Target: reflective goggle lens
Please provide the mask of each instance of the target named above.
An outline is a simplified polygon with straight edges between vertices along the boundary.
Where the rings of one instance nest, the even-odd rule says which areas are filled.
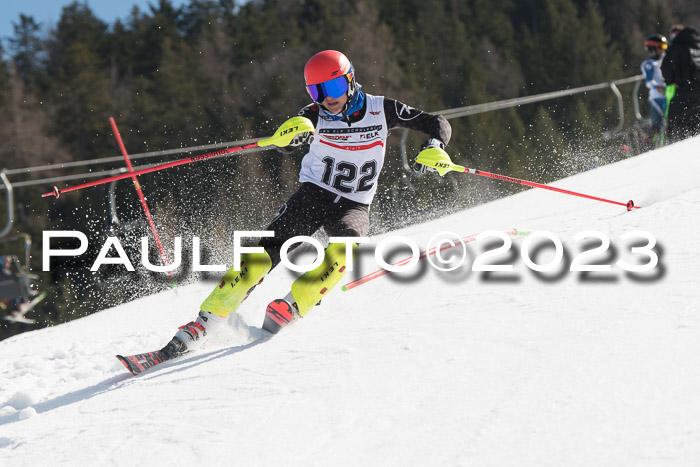
[[[348,82],[345,76],[341,76],[322,83],[311,85],[307,85],[306,87],[309,94],[313,100],[320,103],[324,101],[326,97],[338,98],[345,94],[348,90]]]

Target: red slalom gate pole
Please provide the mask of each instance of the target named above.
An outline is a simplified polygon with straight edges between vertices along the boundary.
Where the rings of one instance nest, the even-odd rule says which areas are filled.
[[[380,269],[357,279],[342,286],[342,291],[347,291],[387,274],[391,272],[385,269]],[[438,250],[436,246],[420,253],[419,260],[423,259],[434,254],[438,251],[442,252],[457,245],[447,245]],[[526,230],[511,229],[504,232],[509,235],[516,236],[522,235],[523,236],[527,235],[531,232]],[[473,234],[460,239],[458,244],[466,244],[475,241],[478,234]],[[392,266],[402,266],[408,263],[413,257],[409,257],[392,264]]]
[[[109,121],[118,144],[123,155],[128,169],[131,174],[131,178],[147,220],[149,226],[154,237],[163,262],[165,266],[169,266],[169,262],[165,251],[153,220],[143,192],[136,176],[134,174],[133,176],[134,170],[114,118],[110,116]],[[167,273],[171,281],[171,286],[176,290],[172,271],[168,271]]]
[[[628,212],[629,211],[640,208],[640,206],[635,206],[633,201],[629,200],[627,203],[619,202],[598,197],[584,194],[572,191],[554,187],[538,183],[512,177],[501,175],[464,167],[464,172],[477,175],[524,185],[534,187],[545,189],[571,195],[626,207]]]
[[[190,163],[212,158],[248,149],[259,147],[259,142],[254,142],[243,146],[239,146],[192,157],[158,165],[148,168],[137,170],[131,172],[118,175],[95,181],[61,189],[55,186],[53,192],[44,193],[41,197],[46,197],[55,196],[57,199],[61,194],[107,183],[161,170]]]

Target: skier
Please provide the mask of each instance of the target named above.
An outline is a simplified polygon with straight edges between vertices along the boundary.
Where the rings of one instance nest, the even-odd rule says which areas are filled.
[[[649,95],[648,97],[650,105],[651,123],[650,133],[644,140],[645,146],[647,150],[652,149],[657,146],[664,127],[664,119],[666,104],[665,85],[660,67],[663,57],[668,46],[668,42],[664,36],[659,34],[653,34],[645,39],[644,45],[649,54],[649,58],[640,65],[645,78],[646,86],[649,90]]]
[[[263,237],[259,243],[261,252],[242,254],[239,272],[234,264],[202,304],[197,319],[181,327],[171,341],[161,352],[169,359],[198,348],[240,305],[252,290],[280,261],[281,247],[286,240],[296,236],[310,236],[322,226],[329,237],[363,237],[368,235],[370,205],[377,189],[377,181],[384,162],[388,129],[402,127],[426,133],[429,138],[421,148],[444,148],[451,136],[451,127],[444,117],[423,112],[393,99],[367,94],[357,82],[353,65],[343,53],[333,50],[325,50],[314,55],[305,65],[304,76],[307,91],[313,102],[298,113],[314,123],[315,137],[309,132],[297,136],[284,152],[292,152],[303,145],[309,148],[302,161],[299,179],[301,185],[283,206],[266,229],[274,232],[274,237]],[[325,259],[320,266],[304,274],[293,282],[290,293],[283,299],[273,301],[267,309],[264,328],[274,333],[290,321],[307,314],[343,276],[346,264],[346,243],[332,243],[325,249]],[[418,173],[435,170],[417,163],[413,167]]]
[[[662,62],[661,67],[662,75],[668,87],[672,86],[675,94],[668,103],[668,132],[672,141],[678,141],[684,138],[700,133],[700,33],[696,28],[686,26],[676,34]]]
[[[24,320],[24,315],[33,308],[33,305],[28,299],[31,295],[27,277],[20,267],[15,257],[8,255],[0,258],[0,310],[4,310],[8,315],[4,318],[9,321],[22,320],[29,322],[28,320]],[[16,272],[12,270],[14,263]]]

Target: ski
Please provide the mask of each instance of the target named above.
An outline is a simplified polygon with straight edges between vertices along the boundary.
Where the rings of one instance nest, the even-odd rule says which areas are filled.
[[[128,356],[117,355],[116,358],[120,360],[121,362],[132,375],[137,375],[146,370],[174,358],[165,354],[161,349],[157,351],[149,352]]]
[[[116,357],[132,375],[138,375],[146,370],[183,355],[186,351],[186,347],[174,337],[169,344],[164,348],[160,350],[127,356],[117,355]],[[265,318],[262,329],[272,334],[277,334],[280,330],[291,322],[296,320],[299,316],[298,312],[295,306],[285,299],[276,299],[269,303],[266,310]]]
[[[36,323],[36,320],[24,317],[30,311],[40,302],[46,297],[46,292],[42,292],[34,298],[29,302],[21,306],[15,315],[10,314],[10,315],[4,317],[4,319],[12,323],[19,323],[32,324]]]
[[[28,318],[26,318],[23,316],[15,316],[9,315],[4,317],[5,320],[11,323],[36,324],[36,320]]]
[[[137,375],[146,370],[167,361],[172,360],[187,353],[186,346],[176,338],[173,338],[164,348],[155,351],[132,355],[128,356],[116,355],[116,357],[133,375]]]

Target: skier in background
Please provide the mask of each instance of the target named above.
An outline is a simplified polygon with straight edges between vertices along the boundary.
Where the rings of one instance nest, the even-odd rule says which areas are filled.
[[[2,257],[2,263],[0,269],[0,283],[6,283],[10,282],[16,284],[27,285],[26,278],[21,270],[17,266],[17,272],[12,270],[12,266],[14,263],[14,257],[7,255]],[[14,317],[21,313],[28,306],[28,301],[26,297],[22,295],[7,297],[6,295],[0,302],[0,308],[8,313],[8,315]]]
[[[377,181],[384,162],[388,132],[391,128],[402,127],[426,133],[429,138],[421,148],[444,148],[451,136],[451,127],[445,118],[417,110],[393,99],[366,94],[356,81],[354,67],[345,55],[338,51],[326,50],[315,55],[305,64],[304,75],[307,91],[313,102],[300,111],[299,115],[310,119],[315,129],[315,137],[310,133],[301,134],[282,152],[291,152],[304,145],[308,149],[302,161],[299,179],[302,185],[282,207],[266,230],[275,232],[275,237],[265,237],[258,243],[263,250],[259,253],[246,253],[241,256],[240,271],[235,271],[236,264],[229,270],[202,304],[196,320],[181,327],[169,344],[160,351],[169,359],[199,347],[240,305],[252,290],[280,261],[281,247],[286,240],[296,236],[310,236],[322,227],[330,237],[366,237],[369,229],[369,209],[377,188]],[[283,299],[273,301],[268,307],[263,328],[274,333],[290,321],[308,313],[342,277],[346,268],[346,243],[332,243],[325,249],[325,261],[293,282],[290,293]],[[416,163],[413,170],[424,172],[432,169]]]
[[[670,97],[668,104],[668,132],[669,140],[674,142],[700,133],[700,32],[692,27],[683,27],[674,37],[661,65],[661,71],[667,86],[673,88],[667,90],[667,97]]]
[[[643,140],[645,151],[658,147],[664,127],[664,120],[666,105],[665,85],[660,67],[665,52],[668,46],[668,43],[665,37],[659,34],[653,34],[645,39],[644,45],[650,57],[641,64],[641,69],[645,78],[646,86],[649,90],[649,96],[651,123],[650,132]]]

